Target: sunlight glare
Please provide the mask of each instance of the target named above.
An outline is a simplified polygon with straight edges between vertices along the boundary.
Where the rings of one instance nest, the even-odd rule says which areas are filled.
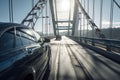
[[[61,5],[61,10],[64,11],[68,11],[70,7],[70,0],[62,0]]]

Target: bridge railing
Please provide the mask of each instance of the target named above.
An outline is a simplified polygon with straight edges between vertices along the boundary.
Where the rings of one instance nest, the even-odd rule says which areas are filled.
[[[79,37],[75,37],[69,36],[70,38],[75,40],[75,41],[89,45],[94,46],[101,49],[112,52],[119,53],[120,53],[120,40],[109,39],[105,39],[93,38]]]

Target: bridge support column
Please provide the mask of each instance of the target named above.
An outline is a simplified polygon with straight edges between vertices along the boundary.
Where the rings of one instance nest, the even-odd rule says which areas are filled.
[[[77,22],[76,24],[77,21],[79,9],[78,11],[78,5],[75,1],[74,5],[75,3],[74,8],[74,12],[73,19],[72,32],[72,36],[76,35],[75,34],[75,30]]]

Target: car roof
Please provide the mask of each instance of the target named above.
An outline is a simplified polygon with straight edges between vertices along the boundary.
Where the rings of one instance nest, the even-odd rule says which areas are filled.
[[[0,30],[2,27],[2,29],[11,27],[12,26],[17,26],[15,27],[20,26],[27,27],[22,24],[12,23],[0,23]]]
[[[14,23],[1,23],[0,21],[0,34],[6,29],[12,27],[12,26],[17,27],[24,27],[28,28],[28,27],[22,24]]]

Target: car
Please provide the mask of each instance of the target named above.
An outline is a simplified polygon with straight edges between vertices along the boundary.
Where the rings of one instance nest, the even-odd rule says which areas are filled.
[[[56,35],[56,40],[61,40],[62,39],[61,35]]]
[[[50,40],[45,38],[44,40],[37,32],[30,28],[21,24],[13,23],[0,23],[0,80],[42,80],[43,77],[46,71],[47,70],[51,70],[47,68],[50,68],[51,50],[49,45],[47,45],[47,43],[49,44]]]

